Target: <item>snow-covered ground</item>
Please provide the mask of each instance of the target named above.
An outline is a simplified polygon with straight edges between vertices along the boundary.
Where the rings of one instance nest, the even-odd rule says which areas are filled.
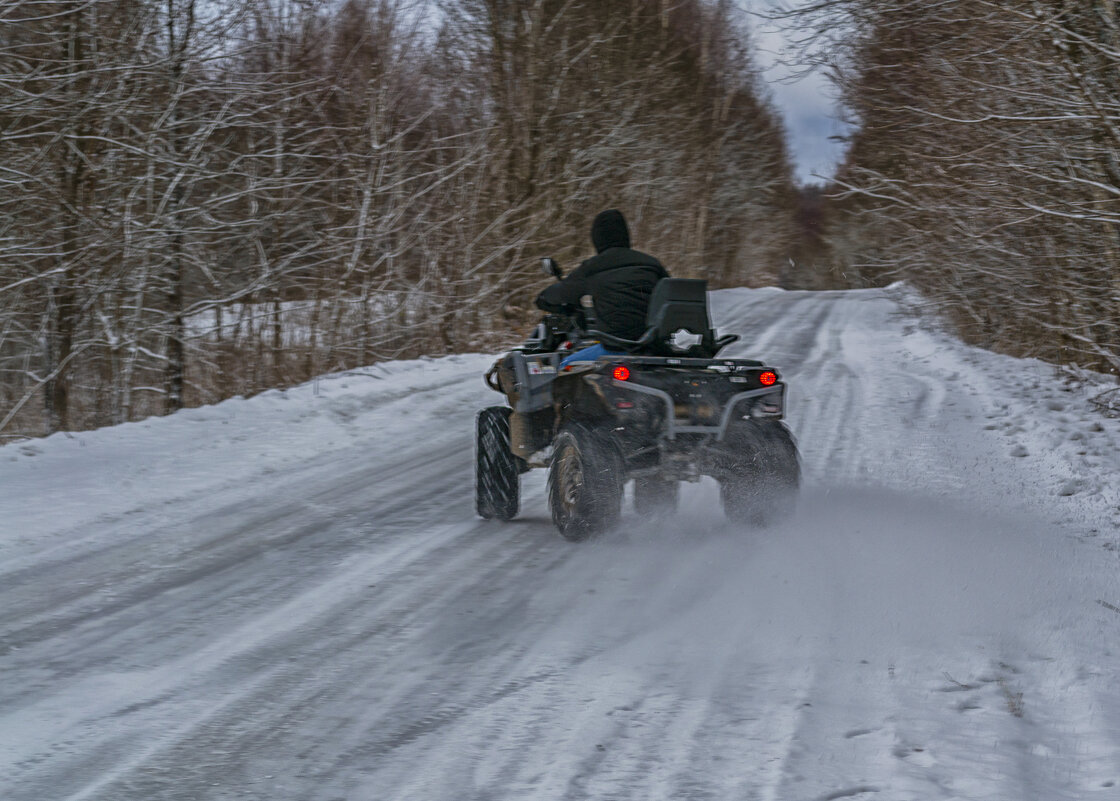
[[[477,408],[501,401],[480,379],[494,356],[474,355],[387,364],[160,419],[0,447],[0,799],[7,801],[201,799],[415,799],[997,799],[1120,799],[1120,421],[1094,413],[1089,399],[1112,385],[1100,376],[1072,386],[1049,366],[970,349],[899,314],[895,290],[827,293],[730,290],[712,296],[720,330],[746,334],[727,354],[766,357],[791,384],[789,421],[802,449],[807,485],[798,515],[782,527],[763,532],[738,530],[724,521],[712,482],[684,487],[680,515],[648,527],[627,512],[620,530],[579,546],[559,539],[548,518],[541,470],[525,476],[521,517],[509,524],[477,520],[472,507],[472,423]]]

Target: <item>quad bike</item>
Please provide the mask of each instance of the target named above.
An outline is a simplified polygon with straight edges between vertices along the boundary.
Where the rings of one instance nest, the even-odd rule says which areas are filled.
[[[595,329],[591,308],[579,309],[572,315],[547,314],[526,342],[497,361],[486,374],[486,384],[507,397],[508,405],[488,406],[477,415],[476,510],[483,519],[511,520],[520,510],[520,475],[533,468],[548,468],[548,495],[552,519],[563,537],[578,542],[612,527],[619,520],[625,483],[633,479],[633,503],[639,516],[661,516],[676,511],[680,481],[698,481],[703,474],[718,480],[724,512],[732,522],[761,527],[777,521],[792,511],[800,481],[799,455],[791,434],[783,423],[785,385],[775,369],[758,360],[716,357],[718,350],[740,338],[734,334],[717,338],[710,324],[705,281],[667,278],[658,282],[651,297],[645,334],[637,341],[623,340]],[[622,355],[603,356],[589,361],[563,360],[595,342]],[[543,259],[544,270],[558,278],[563,277],[553,259]]]

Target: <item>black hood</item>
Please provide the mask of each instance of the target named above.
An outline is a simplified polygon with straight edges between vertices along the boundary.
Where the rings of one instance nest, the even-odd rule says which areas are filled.
[[[599,213],[594,219],[591,230],[591,238],[597,253],[601,253],[606,249],[614,247],[630,248],[630,238],[627,224],[623,215],[619,210],[611,209]]]

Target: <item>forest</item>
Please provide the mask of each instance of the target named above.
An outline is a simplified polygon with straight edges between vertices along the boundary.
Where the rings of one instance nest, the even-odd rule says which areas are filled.
[[[1114,374],[1120,370],[1120,20],[1114,0],[1033,0],[1017,3],[963,0],[921,4],[900,0],[841,0],[802,7],[799,23],[818,34],[811,46],[819,63],[832,65],[845,106],[858,126],[828,194],[824,239],[829,247],[818,267],[843,286],[874,286],[904,279],[922,292],[923,299],[968,342],[986,348]]]
[[[795,33],[804,65],[829,72],[853,126],[846,157],[826,184],[801,186],[794,179],[783,123],[758,68],[749,14],[728,0],[11,0],[0,11],[0,440],[118,423],[306,381],[313,376],[385,360],[502,348],[524,332],[535,316],[531,300],[544,284],[536,259],[553,255],[568,269],[589,253],[588,225],[596,210],[615,206],[627,212],[637,247],[657,255],[675,275],[708,279],[710,287],[777,285],[789,289],[859,289],[905,280],[966,342],[1105,373],[1120,370],[1120,25],[1114,0],[913,3],[908,0],[829,0],[773,9],[769,15]]]

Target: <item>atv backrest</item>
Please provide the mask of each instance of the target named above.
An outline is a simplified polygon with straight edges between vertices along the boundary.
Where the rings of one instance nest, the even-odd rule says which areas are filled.
[[[647,317],[647,328],[656,328],[655,348],[667,355],[702,355],[711,350],[714,337],[708,311],[706,281],[693,279],[663,278],[656,284],[651,297]],[[668,343],[673,334],[681,329],[702,337],[701,341],[686,349],[672,348]]]

